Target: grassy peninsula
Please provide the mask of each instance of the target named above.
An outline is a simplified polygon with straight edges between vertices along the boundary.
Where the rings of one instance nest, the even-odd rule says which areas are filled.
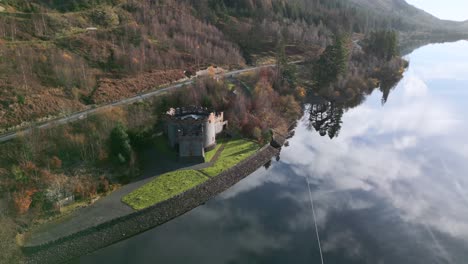
[[[215,177],[222,172],[236,165],[250,156],[259,149],[259,145],[254,142],[242,139],[235,139],[224,142],[224,149],[218,154],[219,156],[212,166],[201,170],[182,170],[166,173],[158,177],[146,185],[138,189],[124,197],[123,201],[134,209],[139,210],[146,208],[184,192],[206,181],[211,177]]]

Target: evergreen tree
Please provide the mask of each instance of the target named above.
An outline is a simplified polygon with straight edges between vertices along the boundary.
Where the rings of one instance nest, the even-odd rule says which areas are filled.
[[[327,47],[325,51],[322,54],[317,62],[314,66],[314,73],[316,76],[316,82],[319,87],[325,87],[335,81],[341,75],[347,73],[347,68],[349,57],[349,51],[346,45],[347,42],[345,37],[337,36],[334,44]]]
[[[372,32],[369,37],[365,42],[364,47],[367,52],[375,56],[379,59],[388,61],[397,56],[399,52],[398,49],[398,40],[397,33],[393,31],[388,31],[380,31]]]
[[[334,103],[332,103],[331,106],[331,120],[330,125],[328,128],[328,136],[332,139],[339,136],[340,130],[341,132],[343,113],[344,115],[344,110],[343,108],[338,106]]]
[[[130,160],[132,152],[132,147],[131,147],[129,135],[127,134],[126,129],[121,123],[118,123],[116,127],[111,131],[110,140],[110,146],[111,154],[116,162],[123,164],[128,163]]]
[[[288,64],[285,48],[286,44],[282,38],[277,44],[276,53],[276,59],[277,81],[277,85],[283,86],[287,83],[290,87],[295,87],[297,79],[297,70],[294,64]]]

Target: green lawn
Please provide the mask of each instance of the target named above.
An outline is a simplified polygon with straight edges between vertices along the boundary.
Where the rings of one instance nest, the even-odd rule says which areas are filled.
[[[205,162],[210,162],[213,158],[219,149],[222,145],[223,144],[217,144],[216,148],[205,153]]]
[[[226,143],[226,140],[224,139],[219,139],[218,141],[217,139],[217,144],[216,148],[212,150],[205,153],[205,162],[211,162],[215,155],[221,147],[222,146]]]
[[[148,207],[184,192],[208,180],[208,177],[195,170],[182,170],[178,171],[175,171],[164,174],[158,177],[149,183],[127,195],[121,200],[126,203],[136,210],[140,210]]]
[[[121,200],[136,210],[140,210],[161,202],[186,191],[210,179],[206,175],[213,177],[230,168],[252,155],[259,149],[259,145],[253,142],[242,139],[234,139],[219,145],[217,148],[224,144],[224,149],[213,166],[200,171],[194,170],[183,170],[170,172],[162,175],[154,179],[154,180],[129,194]],[[207,156],[207,160],[212,159],[217,150],[215,149]]]
[[[213,177],[230,168],[247,158],[253,154],[259,149],[259,145],[256,143],[242,139],[235,139],[226,143],[223,151],[218,159],[215,164],[211,167],[202,170],[202,172],[212,177]]]

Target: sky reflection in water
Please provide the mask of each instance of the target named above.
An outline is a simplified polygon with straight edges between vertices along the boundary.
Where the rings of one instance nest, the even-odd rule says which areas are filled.
[[[409,55],[410,67],[404,78],[391,94],[386,105],[381,105],[381,93],[376,91],[360,106],[345,112],[343,119],[343,126],[339,137],[332,140],[307,129],[307,117],[301,121],[289,146],[282,151],[280,162],[274,162],[268,170],[263,168],[206,204],[160,227],[82,258],[76,262],[89,263],[168,263],[319,263],[320,259],[305,176],[309,176],[325,263],[465,263],[468,259],[468,135],[467,119],[468,102],[468,42],[460,42],[426,46]]]

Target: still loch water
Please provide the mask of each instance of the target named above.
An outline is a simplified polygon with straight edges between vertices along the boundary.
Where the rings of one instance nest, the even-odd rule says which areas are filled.
[[[382,106],[382,93],[376,89],[360,106],[344,111],[340,134],[336,137],[322,136],[311,128],[307,114],[299,123],[295,135],[281,153],[279,161],[274,160],[268,168],[261,169],[206,204],[164,225],[76,260],[75,263],[270,263],[322,263],[316,231],[318,231],[324,263],[414,264],[441,263],[468,263],[468,41],[424,46],[407,56],[411,65],[401,82],[392,90],[386,103]]]

